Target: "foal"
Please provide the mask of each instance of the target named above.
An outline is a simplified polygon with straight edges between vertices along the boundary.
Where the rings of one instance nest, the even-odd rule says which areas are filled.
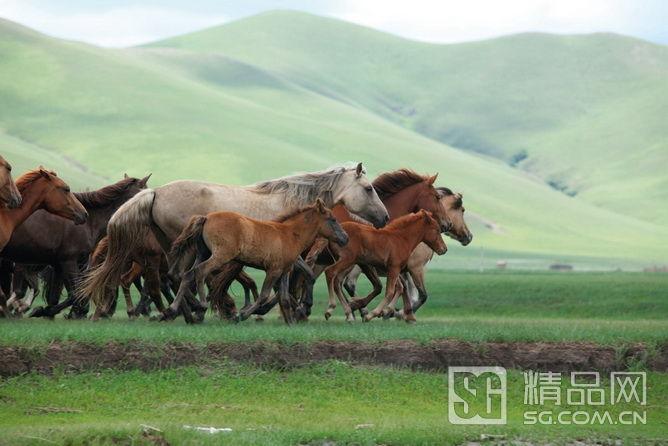
[[[355,263],[387,270],[387,278],[385,296],[383,300],[372,312],[365,315],[364,320],[369,321],[375,317],[379,316],[401,286],[399,282],[401,272],[405,270],[408,261],[412,252],[421,242],[425,243],[439,255],[445,254],[447,248],[441,236],[441,227],[429,211],[421,211],[398,218],[382,229],[375,229],[367,225],[354,222],[346,222],[341,225],[349,235],[349,243],[344,247],[329,246],[340,259],[326,271],[326,275],[329,293],[329,306],[325,314],[326,318],[330,317],[336,305],[335,300],[337,296],[343,307],[348,322],[354,320],[351,308],[342,292],[342,281]],[[407,322],[414,322],[415,318],[410,309],[410,303],[405,296],[404,301],[405,311],[404,315]]]
[[[195,282],[202,302],[205,302],[204,280],[212,273],[233,265],[240,271],[245,265],[265,270],[266,274],[258,300],[242,309],[238,317],[244,321],[259,307],[265,305],[276,282],[281,279],[278,295],[279,302],[287,324],[292,322],[288,290],[289,273],[300,254],[320,236],[342,246],[348,242],[348,237],[322,200],[317,199],[314,205],[298,210],[275,221],[261,221],[230,212],[216,212],[203,216],[195,216],[175,241],[172,248],[171,258],[176,260],[175,265],[194,265],[183,277],[175,300],[165,313],[166,318],[174,316],[182,299]],[[230,281],[226,280],[216,287],[226,293]]]

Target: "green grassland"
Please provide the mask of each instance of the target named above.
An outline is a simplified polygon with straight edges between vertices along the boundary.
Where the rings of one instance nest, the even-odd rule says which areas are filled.
[[[215,368],[186,368],[155,372],[108,372],[50,376],[27,375],[5,380],[0,387],[0,444],[153,444],[140,435],[144,424],[163,431],[158,435],[173,444],[323,444],[327,439],[335,444],[392,445],[457,444],[480,440],[482,434],[502,435],[506,438],[553,444],[559,444],[576,439],[589,442],[622,440],[626,444],[658,444],[665,439],[665,425],[668,420],[668,392],[666,375],[649,373],[648,380],[647,426],[591,425],[524,426],[522,413],[532,408],[523,405],[524,381],[519,371],[509,373],[508,426],[453,426],[447,422],[447,379],[443,374],[411,372],[394,369],[354,367],[336,361],[287,371],[254,368],[236,364],[225,364]],[[211,435],[184,429],[183,425],[232,428],[232,432]],[[639,408],[628,405],[604,405],[594,409],[615,412]]]
[[[252,320],[233,325],[210,316],[202,325],[188,326],[181,320],[171,323],[161,323],[144,320],[128,321],[121,304],[117,316],[107,321],[45,321],[28,319],[3,321],[0,325],[0,344],[43,345],[55,340],[96,342],[140,340],[159,343],[170,341],[201,343],[270,340],[290,343],[332,340],[376,342],[393,339],[413,339],[423,342],[436,339],[451,338],[475,342],[494,341],[586,341],[619,346],[632,342],[661,344],[668,341],[668,302],[665,291],[668,287],[668,276],[661,274],[637,273],[578,273],[470,272],[433,270],[428,273],[427,280],[430,299],[417,315],[418,323],[413,326],[395,320],[366,323],[346,324],[339,311],[334,319],[326,322],[323,316],[326,305],[326,290],[321,280],[316,287],[316,303],[310,323],[287,328],[275,312],[268,315],[262,324]],[[368,291],[368,286],[361,282],[359,295]],[[241,296],[241,290],[233,288],[234,294]]]
[[[629,200],[644,208],[622,213],[664,223],[668,222],[665,166],[668,161],[664,112],[668,104],[668,48],[615,34],[568,36],[525,34],[465,44],[438,45],[411,41],[341,21],[290,11],[277,11],[155,43],[150,47],[167,47],[203,53],[210,57],[222,54],[264,69],[318,93],[357,106],[361,106],[403,126],[456,147],[491,155],[509,161],[526,152],[518,166],[589,201],[620,212],[620,201]],[[214,78],[215,70],[201,65],[194,70],[204,79]],[[662,210],[653,206],[660,202]]]
[[[43,159],[77,187],[96,186],[116,180],[126,171],[133,176],[153,172],[152,185],[180,178],[194,178],[241,185],[302,170],[316,170],[347,160],[365,160],[371,175],[407,165],[421,172],[440,171],[439,183],[463,192],[477,246],[506,258],[536,258],[541,266],[563,257],[580,266],[635,268],[665,261],[665,249],[658,241],[668,239],[668,228],[657,223],[663,201],[660,184],[651,195],[641,186],[625,188],[620,179],[617,189],[636,193],[632,206],[625,195],[614,191],[619,205],[612,210],[598,207],[587,201],[558,192],[533,174],[511,167],[501,160],[451,147],[411,122],[399,122],[346,90],[365,91],[374,80],[389,84],[382,97],[392,97],[390,86],[410,97],[420,82],[393,80],[402,72],[379,68],[354,60],[349,62],[352,77],[361,65],[373,79],[340,76],[321,60],[347,65],[338,57],[344,49],[324,47],[321,57],[292,44],[288,49],[268,47],[248,29],[273,29],[269,25],[299,30],[310,20],[326,37],[339,30],[351,39],[364,38],[377,43],[371,47],[355,44],[365,55],[393,54],[395,44],[417,57],[429,55],[411,48],[438,48],[414,44],[377,32],[313,17],[278,13],[232,24],[184,39],[182,43],[167,42],[158,47],[112,50],[50,38],[10,22],[0,20],[0,111],[0,151],[20,152],[26,166],[33,165],[32,158]],[[657,184],[649,169],[646,177],[630,172],[622,177]],[[653,169],[663,165],[660,157],[647,158]],[[414,66],[413,60],[397,56],[402,65]],[[220,47],[209,48],[209,41],[225,40]],[[320,39],[299,39],[305,47]],[[274,64],[283,59],[292,70]],[[207,45],[194,45],[205,34]],[[330,83],[340,78],[339,91]],[[292,39],[296,35],[289,31],[283,38]],[[423,72],[425,80],[435,73]],[[380,44],[386,51],[377,53]],[[648,212],[658,217],[645,218]]]

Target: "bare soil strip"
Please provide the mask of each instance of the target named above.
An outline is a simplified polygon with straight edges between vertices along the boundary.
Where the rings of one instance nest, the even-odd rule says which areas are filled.
[[[271,342],[227,343],[215,343],[203,346],[183,343],[148,344],[139,342],[95,344],[76,342],[56,342],[44,347],[0,346],[0,376],[7,377],[32,372],[51,375],[55,370],[73,373],[108,369],[125,370],[152,370],[194,365],[203,365],[230,360],[250,363],[259,366],[286,369],[320,361],[337,360],[358,364],[390,366],[429,371],[445,371],[448,366],[471,366],[478,365],[501,366],[513,369],[562,372],[575,371],[597,371],[604,372],[626,370],[630,366],[641,366],[648,370],[668,372],[668,344],[648,350],[643,344],[629,344],[622,347],[605,346],[589,343],[470,343],[453,340],[442,340],[425,343],[403,340],[374,343],[326,341],[298,344],[286,344]]]

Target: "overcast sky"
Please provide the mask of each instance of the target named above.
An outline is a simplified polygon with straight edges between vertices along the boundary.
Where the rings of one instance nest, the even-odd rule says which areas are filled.
[[[529,31],[540,31],[560,33],[583,33],[606,31],[630,35],[668,45],[668,0],[379,0],[237,0],[0,0],[0,16],[21,23],[50,35],[111,47],[131,46],[189,32],[273,9],[293,9],[339,18],[383,30],[409,38],[434,42],[458,42],[493,37],[506,34]]]

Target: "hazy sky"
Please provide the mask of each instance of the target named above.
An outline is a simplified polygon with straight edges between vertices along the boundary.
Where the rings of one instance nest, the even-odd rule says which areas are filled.
[[[561,33],[585,33],[599,31],[609,31],[634,36],[668,45],[668,0],[379,0],[242,0],[238,1],[214,0],[0,0],[0,17],[16,21],[51,35],[106,46],[130,46],[184,33],[273,9],[295,9],[339,18],[391,32],[409,38],[435,42],[455,42],[485,38],[526,31],[541,31]]]

